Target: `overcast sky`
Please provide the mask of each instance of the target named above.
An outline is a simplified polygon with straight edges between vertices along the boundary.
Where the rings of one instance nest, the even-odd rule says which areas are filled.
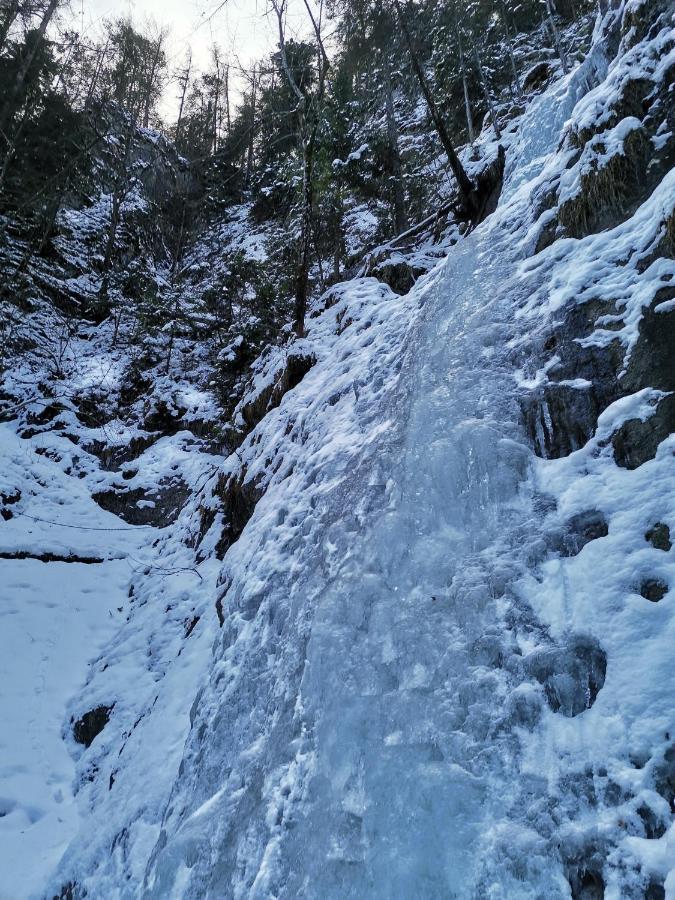
[[[83,17],[85,34],[92,37],[100,33],[105,19],[130,15],[137,25],[150,21],[170,29],[168,45],[171,70],[181,68],[189,45],[192,49],[194,62],[201,68],[207,66],[211,46],[215,42],[234,66],[237,62],[246,67],[276,46],[276,21],[266,16],[267,0],[218,0],[71,0],[73,13],[78,21],[78,27]],[[174,100],[178,88],[169,85],[163,106],[164,115],[170,118],[178,102]],[[300,9],[297,1],[291,22],[296,30],[300,26]]]

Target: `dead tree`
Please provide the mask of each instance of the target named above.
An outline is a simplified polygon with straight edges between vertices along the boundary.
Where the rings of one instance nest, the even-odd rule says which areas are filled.
[[[513,44],[511,37],[508,21],[507,10],[505,0],[500,0],[500,17],[502,22],[506,45],[509,58],[513,81],[515,88],[516,97],[520,98],[522,95],[522,88],[518,74],[517,69]]]
[[[161,30],[158,34],[156,39],[154,51],[147,75],[145,87],[145,96],[142,121],[144,129],[149,126],[149,120],[155,91],[156,83],[162,63],[163,46],[167,31]]]

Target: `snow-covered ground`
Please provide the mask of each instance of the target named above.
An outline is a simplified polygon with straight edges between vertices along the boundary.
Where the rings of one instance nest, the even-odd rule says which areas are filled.
[[[153,529],[133,528],[97,506],[83,482],[65,474],[53,460],[37,453],[46,442],[21,440],[9,424],[1,424],[2,467],[0,493],[15,501],[2,507],[11,518],[0,523],[0,553],[18,558],[0,558],[0,722],[0,826],[3,860],[0,895],[8,900],[39,894],[78,827],[77,803],[74,796],[75,766],[65,734],[68,718],[68,702],[87,679],[89,666],[98,662],[103,647],[115,636],[127,613],[130,576],[139,564],[153,535]],[[48,440],[52,453],[58,448],[72,456],[73,446],[66,438]]]

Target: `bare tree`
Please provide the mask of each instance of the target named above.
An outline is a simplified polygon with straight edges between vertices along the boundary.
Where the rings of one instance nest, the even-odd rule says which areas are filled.
[[[515,88],[515,93],[517,97],[522,97],[522,88],[518,74],[515,60],[515,56],[508,21],[507,9],[505,0],[500,0],[499,6],[507,50],[509,58],[513,81]]]
[[[244,186],[247,191],[250,188],[254,158],[254,146],[256,126],[256,106],[257,76],[256,67],[254,66],[252,71],[251,86],[250,126],[249,126],[246,156],[246,168],[244,182]]]

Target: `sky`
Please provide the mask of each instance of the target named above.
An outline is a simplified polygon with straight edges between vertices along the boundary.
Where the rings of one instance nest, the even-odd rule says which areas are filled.
[[[250,69],[253,62],[273,49],[277,42],[276,21],[266,14],[269,4],[266,0],[213,0],[71,0],[73,14],[86,35],[93,37],[101,33],[106,19],[130,16],[137,25],[142,25],[148,21],[170,29],[168,41],[169,68],[177,71],[184,63],[188,47],[192,49],[194,63],[201,69],[208,67],[211,46],[215,42],[221,50],[223,58],[228,58],[232,65],[241,65]],[[169,85],[162,106],[162,114],[170,120],[177,108],[178,85]],[[292,3],[290,24],[295,30],[302,27],[297,1],[294,9]]]

